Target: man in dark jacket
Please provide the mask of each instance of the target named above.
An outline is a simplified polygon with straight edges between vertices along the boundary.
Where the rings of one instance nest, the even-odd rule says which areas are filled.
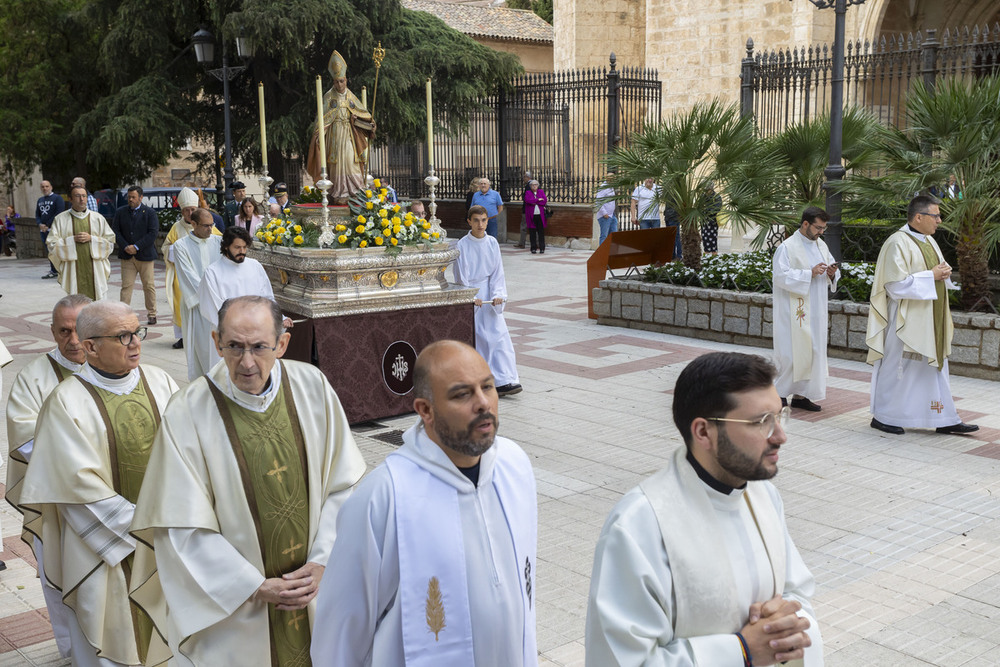
[[[35,215],[44,249],[50,226],[56,215],[62,212],[65,208],[65,202],[61,196],[54,193],[51,183],[47,180],[43,180],[40,185],[42,193],[36,204]],[[58,274],[50,261],[50,271],[41,277],[44,279],[56,278]]]
[[[156,325],[156,292],[154,280],[154,261],[158,257],[155,245],[159,226],[157,214],[154,210],[142,203],[143,189],[136,184],[128,188],[127,205],[119,208],[114,215],[111,226],[115,234],[118,248],[118,256],[121,261],[121,275],[122,283],[120,301],[130,305],[137,273],[143,285],[148,325]]]

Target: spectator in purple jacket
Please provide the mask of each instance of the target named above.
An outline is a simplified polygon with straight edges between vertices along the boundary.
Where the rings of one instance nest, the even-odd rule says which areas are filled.
[[[538,252],[545,254],[545,229],[546,225],[545,208],[547,201],[546,193],[541,189],[538,180],[531,180],[528,184],[528,188],[524,194],[525,218],[530,238],[531,254]]]

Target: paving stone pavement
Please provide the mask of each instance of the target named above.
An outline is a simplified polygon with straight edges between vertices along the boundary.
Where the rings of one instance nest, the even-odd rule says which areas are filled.
[[[1000,420],[996,408],[997,383],[953,376],[953,388],[962,417],[984,427],[972,438],[912,430],[902,437],[881,434],[868,427],[869,368],[861,363],[831,359],[830,393],[821,413],[794,412],[776,483],[782,493],[790,531],[818,582],[814,605],[826,644],[826,665],[990,667],[1000,664],[1000,499]],[[510,298],[506,316],[516,347],[524,393],[500,401],[500,433],[520,443],[533,461],[539,492],[538,643],[542,667],[584,665],[584,623],[593,549],[604,519],[620,496],[663,465],[680,440],[670,422],[671,389],[678,373],[689,359],[711,350],[765,351],[641,331],[598,326],[586,317],[586,261],[590,253],[550,247],[543,256],[503,246]],[[0,502],[7,570],[0,574],[0,665],[66,665],[55,651],[30,553],[18,539],[19,515]],[[51,348],[47,313],[62,293],[55,281],[42,281],[44,262],[0,258],[0,336],[16,359],[4,369],[4,404],[12,377],[35,355]],[[159,293],[160,318],[143,347],[144,362],[160,365],[185,385],[184,352],[173,350],[170,318],[162,289]],[[374,466],[393,450],[391,432],[410,426],[412,415],[354,428],[368,464]],[[111,294],[117,295],[118,271],[115,266]],[[132,303],[141,307],[141,290],[136,290]]]

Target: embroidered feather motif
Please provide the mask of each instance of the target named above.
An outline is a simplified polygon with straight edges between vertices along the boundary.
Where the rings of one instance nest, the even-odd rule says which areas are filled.
[[[432,577],[429,579],[426,606],[426,620],[429,630],[435,634],[435,641],[438,641],[438,635],[446,627],[445,618],[445,612],[439,584],[437,577]]]

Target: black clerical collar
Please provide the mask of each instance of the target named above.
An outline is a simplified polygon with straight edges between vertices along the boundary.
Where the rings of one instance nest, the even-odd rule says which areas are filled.
[[[907,227],[909,231],[915,234],[918,234],[922,236],[927,236],[914,228],[908,222]]]
[[[128,372],[122,375],[113,374],[108,372],[103,371],[91,365],[91,367],[96,373],[105,378],[116,380],[120,380],[125,378],[130,374]]]
[[[481,459],[472,466],[463,468],[458,466],[458,470],[472,482],[474,486],[478,487],[478,482],[480,470]]]
[[[686,454],[686,458],[693,468],[700,479],[707,485],[714,490],[727,495],[731,494],[736,488],[723,483],[714,478],[695,458],[689,448]],[[742,489],[746,487],[746,482],[739,488]]]

